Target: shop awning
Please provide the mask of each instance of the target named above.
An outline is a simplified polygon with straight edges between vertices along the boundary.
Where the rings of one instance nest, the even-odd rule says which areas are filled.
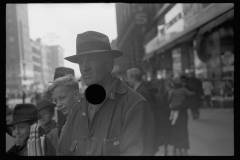
[[[200,28],[199,33],[199,34],[203,34],[203,33],[212,29],[217,26],[218,26],[226,21],[231,18],[234,17],[234,9],[231,9],[231,10],[226,13],[225,13],[214,20],[212,21]]]
[[[144,61],[152,57],[154,57],[152,56],[156,53],[154,52],[150,52],[152,53],[146,54],[144,55],[143,60]]]
[[[172,47],[178,43],[181,43],[191,38],[197,34],[197,30],[196,29],[207,23],[213,19],[215,17],[218,17],[215,22],[215,20],[214,20],[205,26],[201,27],[204,29],[200,29],[200,32],[204,32],[204,30],[208,30],[210,28],[208,27],[213,27],[223,22],[233,15],[234,15],[234,10],[232,9],[234,6],[233,4],[229,4],[227,5],[221,5],[221,10],[220,10],[213,14],[207,15],[204,16],[207,18],[204,18],[199,21],[190,27],[185,29],[184,31],[177,33],[173,35],[166,41],[161,41],[161,43],[159,43],[157,37],[154,37],[145,47],[147,50],[153,52],[158,50],[163,51],[168,49]],[[146,54],[146,58],[143,59],[146,60],[148,56]],[[218,16],[222,14],[222,16],[220,16],[219,18]],[[231,9],[230,11],[228,10]]]

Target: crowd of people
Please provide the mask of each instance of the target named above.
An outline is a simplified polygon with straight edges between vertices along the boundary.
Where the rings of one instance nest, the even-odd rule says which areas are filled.
[[[94,84],[99,84],[106,90],[106,98],[99,104],[95,104],[87,100],[86,90],[81,90],[78,81],[74,76],[74,70],[64,67],[56,68],[53,82],[44,94],[37,99],[36,103],[23,103],[15,105],[12,115],[12,120],[7,126],[7,133],[13,137],[15,144],[7,153],[7,155],[55,155],[59,156],[102,155],[154,155],[159,150],[159,146],[164,146],[164,154],[168,155],[167,145],[174,145],[174,155],[186,155],[189,148],[188,123],[188,118],[187,109],[190,108],[194,119],[199,119],[199,109],[203,96],[203,87],[208,88],[207,84],[202,87],[202,82],[193,75],[192,73],[190,77],[184,76],[170,77],[161,80],[155,84],[155,89],[149,88],[142,79],[142,71],[137,68],[132,68],[127,71],[127,82],[125,83],[119,78],[111,73],[114,66],[114,59],[120,57],[123,53],[120,51],[111,49],[108,37],[100,32],[89,31],[77,35],[77,54],[64,59],[79,65],[83,83],[85,88]],[[28,146],[30,146],[33,135],[40,137],[45,137],[45,145],[40,152]],[[37,123],[40,127],[32,133],[32,126]],[[98,97],[97,89],[95,94],[90,96]]]

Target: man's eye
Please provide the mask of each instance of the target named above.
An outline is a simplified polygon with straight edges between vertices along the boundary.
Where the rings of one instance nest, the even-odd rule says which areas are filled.
[[[66,98],[64,97],[60,97],[60,100],[64,100]]]

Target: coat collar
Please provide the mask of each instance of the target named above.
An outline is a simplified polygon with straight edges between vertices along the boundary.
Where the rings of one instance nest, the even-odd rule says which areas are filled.
[[[114,79],[115,79],[114,81],[106,93],[107,95],[105,96],[111,98],[109,99],[114,99],[115,101],[115,92],[119,94],[122,94],[126,92],[125,85],[120,79],[121,78],[119,78],[113,74]],[[85,91],[82,95],[82,97],[85,97]]]
[[[44,126],[40,127],[43,129],[44,134],[45,134],[49,133],[51,129],[57,127],[57,122],[56,124],[55,120],[52,120],[50,123],[43,127]]]

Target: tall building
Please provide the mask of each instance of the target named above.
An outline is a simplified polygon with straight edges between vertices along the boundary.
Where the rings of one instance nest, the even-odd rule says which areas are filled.
[[[55,70],[55,68],[59,67],[63,67],[64,65],[64,59],[63,54],[64,56],[64,51],[62,47],[57,45],[53,45],[55,46],[48,46],[51,52],[51,60],[52,58],[51,65],[52,69]]]
[[[117,3],[116,6],[117,26],[117,30],[118,34],[116,47],[120,50],[124,52],[123,56],[116,60],[116,65],[119,65],[119,69],[115,74],[121,77],[126,77],[126,70],[130,68],[131,67],[137,67],[141,69],[143,69],[142,59],[144,55],[144,49],[143,44],[144,42],[143,33],[148,25],[149,18],[151,18],[151,12],[155,11],[159,8],[162,7],[162,4],[155,4],[154,8],[151,4],[131,3]]]
[[[30,39],[32,50],[33,62],[34,78],[34,83],[41,83],[42,81],[42,59],[41,50],[41,46],[39,42],[40,41],[34,41]]]
[[[33,59],[34,73],[34,85],[37,86],[42,85],[46,88],[49,82],[53,81],[54,74],[55,70],[55,68],[64,66],[63,61],[63,51],[62,47],[55,45],[57,46],[49,46],[43,43],[39,37],[36,41],[31,40],[32,50]]]
[[[7,4],[6,7],[6,74],[6,89],[18,91],[22,89],[28,89],[33,82],[34,77],[32,60],[31,47],[29,37],[28,15],[27,4]]]

